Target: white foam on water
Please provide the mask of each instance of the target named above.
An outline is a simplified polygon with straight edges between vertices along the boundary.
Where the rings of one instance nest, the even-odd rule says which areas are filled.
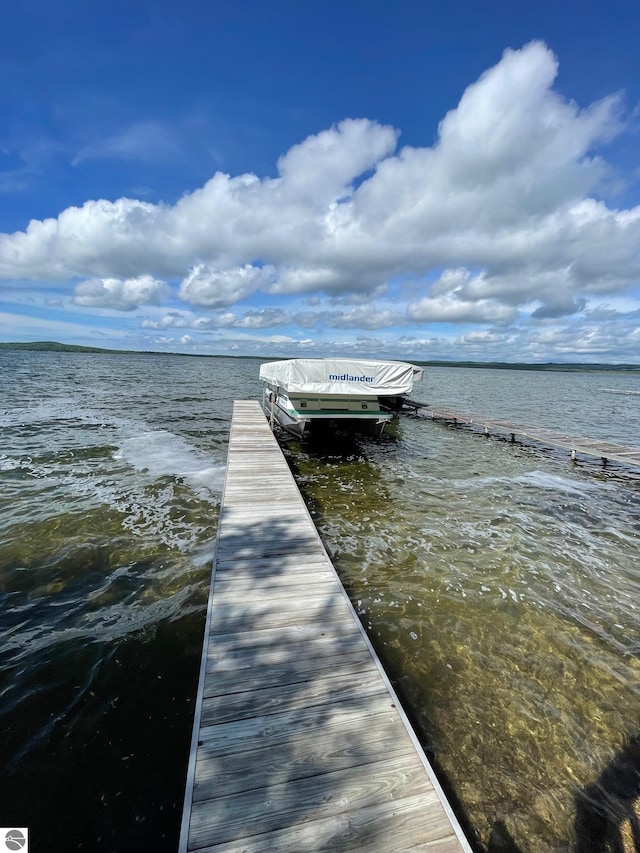
[[[465,479],[456,479],[451,481],[451,485],[458,489],[467,491],[484,489],[488,486],[517,484],[541,489],[557,491],[578,495],[602,491],[615,491],[615,486],[600,482],[587,482],[550,473],[540,470],[534,470],[529,472],[511,477],[501,476],[488,476]]]
[[[538,470],[535,470],[515,477],[512,481],[528,485],[534,486],[538,488],[565,492],[571,494],[582,494],[604,490],[610,491],[615,490],[614,486],[604,483],[585,482]]]
[[[0,458],[0,472],[19,468],[34,479],[53,489],[63,487],[72,505],[75,496],[83,496],[90,506],[103,505],[123,514],[122,527],[136,536],[161,542],[184,553],[195,551],[204,537],[208,539],[206,510],[194,507],[194,513],[185,508],[185,489],[191,492],[195,499],[214,507],[219,504],[224,482],[225,465],[210,454],[196,448],[186,439],[167,430],[151,430],[142,422],[73,407],[64,411],[41,405],[33,414],[33,422],[47,422],[53,427],[69,420],[69,446],[53,460],[3,454]],[[92,433],[80,437],[73,429],[76,424],[82,428],[89,424],[108,430],[107,434]],[[43,442],[49,432],[46,428],[42,433]],[[100,452],[108,447],[110,452],[105,456]],[[180,496],[175,490],[182,486]]]
[[[30,426],[50,423],[75,421],[80,424],[86,425],[105,426],[126,428],[134,425],[132,420],[104,411],[98,411],[82,405],[71,399],[61,399],[48,401],[0,412],[0,427]]]
[[[213,464],[211,457],[195,448],[184,438],[165,430],[147,432],[124,440],[114,455],[114,459],[124,461],[136,469],[145,473],[154,480],[167,476],[177,477],[190,486],[196,495],[205,500],[221,495],[224,479],[225,465],[221,463]]]
[[[211,564],[213,561],[215,554],[215,540],[214,538],[191,553],[191,564],[199,567]]]
[[[19,469],[21,466],[21,461],[17,459],[9,457],[3,454],[0,457],[0,471],[10,471]]]

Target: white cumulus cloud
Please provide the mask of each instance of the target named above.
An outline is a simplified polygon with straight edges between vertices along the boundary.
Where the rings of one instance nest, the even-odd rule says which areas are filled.
[[[517,309],[494,298],[486,286],[484,275],[473,276],[465,269],[446,269],[440,277],[430,288],[428,294],[419,300],[408,304],[407,309],[407,317],[414,321],[427,323],[436,322],[447,322],[482,323],[487,321],[495,323],[509,323],[517,317]]]
[[[254,293],[269,286],[273,279],[274,271],[271,266],[257,267],[250,264],[222,270],[210,267],[205,264],[198,264],[181,283],[179,294],[181,298],[193,304],[217,309],[229,306]]]
[[[179,281],[179,297],[196,308],[218,312],[260,293],[261,306],[228,322],[249,329],[284,324],[278,300],[306,295],[371,307],[361,311],[304,313],[287,306],[302,325],[370,329],[396,324],[398,316],[411,326],[436,322],[502,325],[529,320],[534,325],[584,314],[592,299],[623,299],[634,293],[640,279],[640,207],[616,210],[604,201],[603,188],[613,174],[604,157],[606,143],[625,130],[622,101],[616,94],[582,108],[555,89],[559,62],[546,45],[535,41],[518,50],[507,50],[498,63],[465,89],[459,103],[441,119],[435,140],[421,147],[398,147],[399,131],[368,119],[347,119],[302,141],[280,156],[274,177],[218,174],[171,206],[132,199],[96,200],[64,210],[55,218],[32,221],[24,231],[0,235],[0,276],[16,281],[84,281],[76,287],[73,302],[87,307],[123,310],[168,299],[169,289],[154,276]],[[77,155],[80,160],[109,154],[127,156],[151,140],[153,127],[137,126]],[[413,282],[410,299],[402,298],[402,282]],[[272,298],[274,313],[257,313]]]
[[[72,302],[77,305],[85,307],[104,308],[121,311],[131,311],[141,305],[159,305],[169,292],[169,287],[165,282],[155,279],[149,275],[143,275],[136,278],[123,280],[112,278],[94,278],[81,282],[76,285]]]

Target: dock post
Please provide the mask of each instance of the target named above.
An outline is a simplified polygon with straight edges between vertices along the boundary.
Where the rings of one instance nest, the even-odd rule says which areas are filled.
[[[271,396],[270,403],[271,401],[270,413],[269,424],[273,432],[274,427],[275,415],[275,406],[276,396],[277,390],[276,393],[271,392],[270,398]]]
[[[493,430],[511,443],[516,443],[516,435],[520,435],[526,446],[527,439],[537,443],[569,451],[572,463],[581,463],[586,460],[601,460],[602,467],[607,468],[610,459],[627,467],[640,468],[640,445],[633,446],[620,444],[604,439],[595,439],[573,436],[547,429],[532,427],[503,420],[494,420],[467,412],[454,411],[448,407],[440,409],[434,407],[430,409],[430,417],[455,427],[469,425],[473,432],[483,431],[486,438]]]

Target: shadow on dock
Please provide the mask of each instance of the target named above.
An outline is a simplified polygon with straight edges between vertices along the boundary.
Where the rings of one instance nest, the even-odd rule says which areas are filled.
[[[214,848],[221,853],[271,851],[351,853],[356,850],[401,852],[427,848],[456,853],[472,851],[401,706],[326,552],[289,468],[257,403],[236,400],[233,415],[190,757],[180,847],[181,853]],[[342,468],[328,460],[327,471]]]
[[[244,521],[234,531],[233,512],[226,523],[223,510],[202,703],[189,849],[220,843],[226,850],[244,838],[267,835],[276,848],[321,851],[410,849],[413,841],[408,828],[421,812],[426,783],[422,766],[410,757],[412,748],[398,737],[398,722],[392,699],[377,678],[377,670],[344,604],[343,594],[329,564],[320,561],[316,535],[276,518]],[[437,831],[439,838],[450,837],[451,830],[442,824]]]

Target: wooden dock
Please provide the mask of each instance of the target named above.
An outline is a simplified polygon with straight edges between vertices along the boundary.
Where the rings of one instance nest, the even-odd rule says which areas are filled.
[[[570,458],[575,461],[581,456],[600,458],[604,466],[610,460],[632,467],[640,467],[640,447],[632,447],[597,439],[578,437],[556,431],[517,424],[507,420],[492,419],[443,407],[435,407],[425,404],[413,403],[409,405],[423,416],[469,427],[486,435],[495,434],[508,434],[513,442],[517,435],[536,443],[570,451]]]
[[[363,851],[385,853],[407,851],[467,851],[471,850],[328,557],[280,449],[257,402],[235,402],[209,602],[179,850],[206,853],[302,853],[306,851]]]

